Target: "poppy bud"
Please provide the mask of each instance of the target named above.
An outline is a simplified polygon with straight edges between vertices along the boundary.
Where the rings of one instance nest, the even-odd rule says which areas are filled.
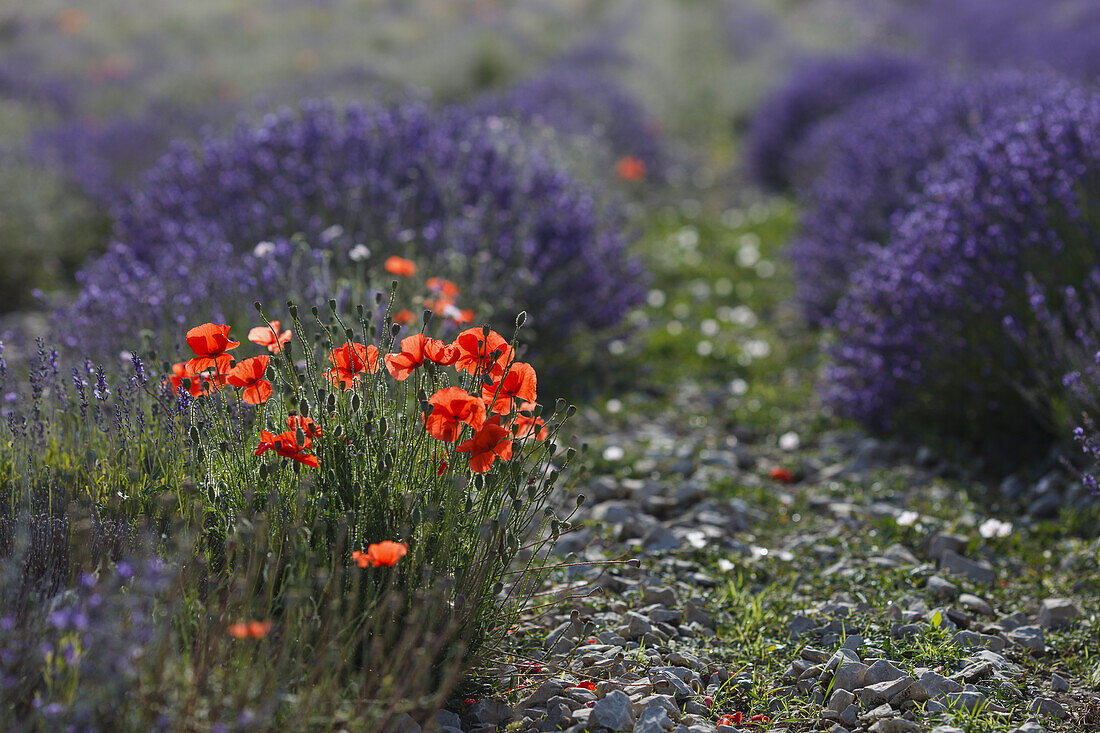
[[[494,585],[493,592],[494,595],[500,594],[503,590],[503,583],[499,581]]]
[[[566,451],[566,459],[567,461],[571,460],[576,454],[576,449],[572,447],[568,447]]]
[[[396,292],[398,288],[398,281],[395,279],[391,281],[391,292]]]
[[[432,311],[430,309],[426,309],[423,311],[422,318],[425,330],[429,324],[431,320],[432,315]]]
[[[513,511],[517,513],[520,512],[523,506],[523,502],[519,499],[515,499],[512,503],[512,507]]]
[[[566,419],[571,418],[575,414],[577,409],[575,405],[569,405],[566,412]]]
[[[298,308],[293,302],[288,300],[287,303],[288,311],[293,319],[298,319]]]
[[[552,537],[556,539],[560,533],[560,523],[557,519],[551,520],[551,533]]]
[[[354,340],[354,333],[352,329],[346,327],[344,334],[346,339],[350,341]]]
[[[534,500],[536,495],[536,486],[533,482],[527,486],[526,491],[529,500]]]
[[[337,307],[337,301],[334,299],[330,299],[329,298],[328,303],[330,310],[334,312],[335,314]]]
[[[378,424],[379,437],[385,436],[388,426],[385,417],[380,417]]]
[[[586,496],[583,494],[578,494],[576,498],[576,505],[578,508],[583,505],[586,500]]]
[[[305,433],[300,426],[295,429],[295,437],[298,445],[303,445],[305,442]]]
[[[333,437],[340,438],[343,434],[344,430],[342,424],[336,426],[333,431]]]
[[[328,412],[334,412],[336,408],[336,399],[334,393],[329,393],[326,400],[326,408]]]
[[[485,324],[482,329],[483,335],[483,339],[488,339],[490,332],[491,334],[491,329],[489,325]]]
[[[256,309],[258,313],[262,316],[262,306],[260,301],[256,299],[253,303],[254,308]]]
[[[364,318],[364,308],[363,304],[357,304],[356,308],[356,312],[359,318],[362,319]]]
[[[394,338],[397,336],[401,329],[401,325],[396,322],[391,324],[390,328],[391,334]]]
[[[375,299],[376,305],[380,305],[383,301],[383,295],[380,291],[375,294]]]
[[[517,315],[515,323],[517,328],[522,327],[526,321],[527,315],[525,311],[522,311]]]
[[[299,413],[304,417],[308,417],[310,411],[309,407],[309,403],[304,399],[302,399],[299,404]]]
[[[564,410],[567,404],[565,400],[561,398],[558,398],[555,403],[555,413],[560,412]]]
[[[474,488],[480,491],[484,489],[485,480],[484,479],[484,474],[478,473],[474,475],[473,480]]]
[[[192,425],[189,430],[189,435],[192,442],[199,445],[200,439],[200,434],[198,428],[194,425]]]
[[[219,442],[219,447],[220,451],[224,454],[228,453],[230,448],[229,443],[225,441]]]
[[[196,455],[197,460],[202,461],[205,459],[205,453],[201,445],[196,445],[195,449]]]
[[[259,467],[258,472],[259,477],[261,481],[266,480],[269,472],[268,466],[262,463]]]
[[[316,318],[319,314],[319,310],[318,307],[315,305],[311,307],[311,312]]]
[[[433,405],[426,401],[421,401],[421,408],[425,418],[430,416],[434,411],[434,405]]]
[[[361,399],[359,393],[355,392],[351,399],[351,408],[353,412],[357,412],[360,408],[361,404]]]

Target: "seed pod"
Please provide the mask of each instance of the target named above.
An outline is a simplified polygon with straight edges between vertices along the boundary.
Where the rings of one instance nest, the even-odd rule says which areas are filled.
[[[354,341],[354,331],[350,328],[346,328],[344,331],[345,338],[349,341]]]
[[[391,323],[390,328],[391,336],[396,337],[401,329],[401,325],[398,323]]]

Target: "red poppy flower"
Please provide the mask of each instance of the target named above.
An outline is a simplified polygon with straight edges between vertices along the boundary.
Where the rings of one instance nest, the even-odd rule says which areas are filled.
[[[441,459],[437,471],[437,476],[442,476],[446,472],[448,465],[446,461]]]
[[[486,473],[495,459],[510,460],[513,454],[513,446],[510,432],[499,425],[499,417],[495,417],[478,429],[473,437],[459,445],[455,450],[470,454],[470,470],[476,473]]]
[[[269,620],[259,621],[254,620],[252,621],[235,623],[228,626],[228,633],[235,638],[239,639],[250,638],[257,639],[262,638],[268,634],[273,623]]]
[[[373,345],[365,345],[354,342],[349,342],[340,347],[333,349],[329,356],[333,368],[324,372],[324,376],[330,379],[334,385],[341,386],[348,390],[352,389],[360,373],[375,373],[378,369],[378,349]]]
[[[274,354],[280,353],[284,344],[290,341],[293,333],[289,330],[279,332],[280,326],[280,322],[276,320],[270,322],[270,326],[253,327],[248,334],[248,340],[262,346],[266,346],[269,351]]]
[[[455,298],[460,292],[458,286],[453,282],[443,278],[437,277],[432,277],[427,280],[426,285],[429,290],[439,294],[447,298]]]
[[[776,466],[769,469],[768,474],[773,479],[786,483],[791,483],[795,480],[792,472],[785,468]]]
[[[363,568],[371,566],[376,567],[382,566],[389,567],[393,566],[408,553],[408,544],[390,541],[370,544],[366,553],[353,550],[352,557],[359,567]]]
[[[384,262],[384,269],[388,272],[395,275],[406,277],[412,277],[416,271],[416,264],[410,260],[396,256],[391,256]]]
[[[623,180],[629,182],[637,182],[645,179],[647,173],[647,169],[644,161],[634,156],[624,156],[617,161],[615,168],[617,175]]]
[[[221,324],[207,323],[188,330],[186,337],[186,341],[196,356],[187,362],[187,369],[191,374],[196,374],[208,369],[213,369],[218,373],[225,373],[232,361],[232,357],[224,352],[240,346],[239,342],[230,340],[228,334],[231,326]]]
[[[287,425],[292,431],[301,428],[307,437],[311,438],[323,435],[322,431],[315,421],[311,418],[298,415],[289,415],[286,421]]]
[[[421,333],[402,339],[401,344],[402,352],[395,354],[386,354],[384,359],[387,370],[398,381],[404,381],[422,364],[425,358],[425,346],[428,339]]]
[[[181,362],[172,365],[173,374],[169,376],[167,380],[171,387],[173,394],[178,396],[180,388],[184,379],[190,380],[188,390],[191,396],[197,398],[205,393],[202,376],[198,374],[191,374],[187,369],[186,364]]]
[[[459,334],[454,343],[459,355],[454,364],[455,368],[473,374],[488,372],[495,379],[499,379],[514,357],[514,351],[507,341],[495,331],[489,331],[487,338],[482,327],[474,327],[466,330]],[[499,353],[494,361],[490,361],[493,353]]]
[[[507,414],[512,411],[514,398],[526,403],[535,401],[537,383],[535,371],[530,364],[522,362],[513,362],[507,373],[496,383],[483,385],[482,396],[491,411],[503,414]]]
[[[226,382],[232,386],[243,388],[242,399],[247,404],[257,405],[265,403],[273,393],[272,383],[263,378],[270,361],[270,356],[262,355],[243,360],[233,367],[226,375]]]
[[[482,401],[458,387],[448,387],[437,392],[429,398],[429,403],[433,408],[432,413],[425,418],[425,428],[429,434],[438,440],[446,442],[455,442],[461,434],[463,423],[478,430],[484,424],[486,417],[486,409]]]
[[[593,692],[597,689],[595,683],[589,680],[585,680],[578,683],[575,687],[584,689]]]
[[[397,312],[393,315],[393,321],[397,323],[404,324],[413,323],[416,319],[416,317],[410,310],[404,309]]]
[[[525,412],[532,413],[537,406],[535,403],[529,402],[519,404],[517,416],[513,424],[513,430],[516,438],[524,438],[534,433],[537,440],[545,440],[548,436],[548,432],[545,426],[545,422],[542,418],[522,414]]]
[[[739,712],[734,712],[736,713],[720,716],[716,722],[716,724],[720,726],[722,725],[735,727],[743,724],[743,715]]]
[[[424,352],[427,359],[435,363],[445,366],[453,365],[459,356],[458,350],[452,345],[437,339],[427,339],[424,345]]]
[[[279,456],[293,460],[315,468],[319,467],[318,457],[303,452],[312,448],[312,441],[308,434],[300,447],[297,442],[296,431],[288,431],[275,435],[264,429],[261,433],[261,440],[254,452],[257,456],[262,455],[269,450],[275,450]]]

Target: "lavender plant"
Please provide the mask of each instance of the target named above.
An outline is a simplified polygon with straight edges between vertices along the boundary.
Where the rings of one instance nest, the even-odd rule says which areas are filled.
[[[1015,385],[1034,383],[1028,361],[1004,329],[1006,318],[1026,334],[1036,327],[1025,290],[1028,275],[1050,294],[1081,283],[1094,266],[1099,244],[1096,225],[1100,191],[1100,98],[1088,88],[1060,82],[1036,97],[1023,115],[1007,115],[958,145],[928,172],[922,194],[893,225],[889,241],[855,273],[833,319],[837,334],[826,376],[826,400],[838,410],[876,427],[931,431],[991,442],[1036,434],[1036,413],[1049,423],[1051,394],[1042,395],[1038,408],[1028,405]]]
[[[184,316],[233,321],[247,317],[238,304],[257,298],[276,302],[298,293],[308,303],[328,284],[320,272],[352,275],[361,268],[351,252],[369,251],[374,273],[387,256],[415,254],[441,275],[465,284],[475,304],[489,303],[494,324],[520,310],[532,311],[532,341],[539,345],[563,345],[568,338],[614,326],[642,296],[640,263],[627,255],[620,215],[601,206],[595,191],[576,182],[543,151],[529,147],[499,119],[477,120],[455,109],[434,115],[422,103],[345,108],[317,102],[266,116],[258,126],[241,125],[231,137],[206,139],[196,150],[178,144],[144,179],[120,209],[112,247],[79,273],[80,295],[62,317],[71,340],[110,354],[143,328],[178,341]],[[303,256],[325,266],[303,270],[300,242],[309,244]]]
[[[823,325],[849,286],[849,275],[888,240],[892,215],[904,211],[910,200],[921,192],[924,170],[939,161],[959,139],[975,134],[997,116],[1019,117],[1025,113],[1037,94],[1057,81],[1053,76],[1004,73],[967,80],[931,76],[865,96],[812,130],[793,157],[800,179],[807,181],[797,192],[803,210],[799,233],[789,247],[801,307],[809,323]]]
[[[753,117],[744,147],[745,166],[751,178],[760,185],[775,190],[783,190],[792,185],[796,171],[791,156],[808,133],[815,125],[840,112],[865,95],[914,80],[927,71],[927,65],[912,58],[871,51],[848,56],[830,56],[808,59],[799,64],[759,107]]]

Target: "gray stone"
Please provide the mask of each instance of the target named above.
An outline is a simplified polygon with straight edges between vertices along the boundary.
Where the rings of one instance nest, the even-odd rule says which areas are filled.
[[[666,527],[658,524],[645,533],[642,542],[644,548],[650,551],[656,552],[673,550],[679,548],[680,541],[672,531]]]
[[[969,541],[967,537],[960,535],[941,533],[934,533],[929,538],[926,544],[926,552],[929,557],[937,561],[941,559],[945,551],[951,551],[957,553],[963,552],[968,545]]]
[[[945,550],[941,557],[941,566],[944,571],[965,577],[976,583],[985,584],[992,584],[996,578],[992,566],[983,561],[971,560],[962,556],[951,550]]]
[[[669,717],[674,721],[678,721],[681,717],[681,713],[673,697],[669,695],[652,695],[643,698],[634,704],[634,710],[636,714],[640,714],[649,708],[658,707],[664,710]]]
[[[1028,721],[1012,731],[1012,733],[1047,733],[1046,729],[1040,724],[1034,721]]]
[[[834,689],[841,690],[856,690],[864,685],[868,666],[861,663],[845,658],[837,668],[834,678]]]
[[[634,723],[633,707],[630,698],[623,692],[615,689],[593,706],[589,718],[589,724],[602,726],[614,731],[628,731],[633,729]]]
[[[943,676],[936,672],[931,670],[926,670],[919,677],[916,683],[929,698],[937,698],[948,693],[962,691],[962,685],[955,681]]]
[[[856,697],[851,691],[842,688],[834,690],[828,701],[828,709],[835,711],[839,714],[855,701]]]
[[[1056,628],[1070,624],[1075,619],[1081,615],[1081,611],[1072,600],[1065,598],[1051,598],[1041,602],[1038,618],[1039,625],[1045,628]]]
[[[1052,699],[1043,697],[1037,697],[1028,705],[1028,711],[1042,716],[1049,717],[1059,720],[1065,719],[1068,715],[1068,711],[1058,702]]]
[[[869,685],[896,680],[905,677],[905,673],[898,669],[888,661],[884,660],[879,660],[872,664],[866,671],[864,678],[864,684]]]
[[[959,710],[964,710],[972,712],[986,704],[986,697],[982,692],[965,690],[959,692],[947,693],[944,697],[944,702],[949,708]]]
[[[498,725],[513,718],[513,712],[510,706],[499,700],[492,698],[487,698],[475,702],[467,711],[468,718],[480,724]]]
[[[1006,635],[1011,642],[1036,654],[1044,654],[1046,650],[1045,645],[1045,637],[1042,629],[1036,626],[1022,626],[1007,632]]]
[[[1051,687],[1053,692],[1062,693],[1069,692],[1071,688],[1069,683],[1060,675],[1056,673],[1053,673],[1051,679]]]
[[[933,729],[932,729],[931,733],[965,733],[962,729],[954,726],[946,725],[940,725]]]
[[[859,707],[855,704],[853,704],[848,706],[845,710],[841,712],[840,718],[842,723],[850,728],[857,724],[859,717]]]
[[[989,603],[980,597],[971,594],[965,593],[958,597],[958,604],[962,607],[973,612],[988,616],[993,616],[993,610]]]
[[[857,694],[862,705],[867,708],[873,707],[883,704],[904,693],[910,688],[914,681],[911,677],[906,675],[900,678],[868,685],[858,690]]]
[[[988,635],[973,631],[958,631],[953,638],[954,643],[962,648],[978,647],[991,649],[995,651],[1000,651],[1004,649],[1006,645],[1005,640],[997,636]]]
[[[876,722],[868,729],[869,733],[921,733],[922,727],[917,724],[902,718],[894,718],[880,720]]]
[[[796,615],[790,622],[788,626],[788,634],[793,639],[797,639],[816,628],[819,625],[806,616]]]
[[[960,590],[957,585],[937,575],[932,575],[928,580],[926,587],[926,591],[934,597],[951,600],[959,596]]]
[[[850,634],[845,640],[841,648],[843,649],[855,651],[862,647],[864,643],[863,637],[857,634]]]
[[[439,711],[434,718],[434,725],[444,729],[448,727],[455,728],[461,730],[461,720],[458,715],[450,711],[444,709]]]
[[[566,682],[556,679],[549,679],[543,683],[517,706],[517,710],[524,710],[535,707],[545,706],[550,699],[563,693],[566,688]]]
[[[673,730],[675,725],[664,708],[658,705],[654,705],[644,709],[638,719],[633,728],[633,733],[666,733]]]

